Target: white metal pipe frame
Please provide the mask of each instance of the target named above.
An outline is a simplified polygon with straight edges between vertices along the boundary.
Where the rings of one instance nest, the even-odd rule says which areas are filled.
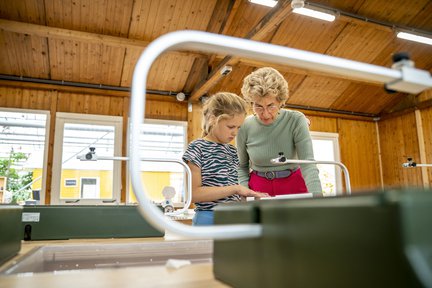
[[[432,87],[432,79],[429,72],[410,67],[403,66],[398,69],[393,69],[316,53],[244,39],[198,31],[188,31],[170,32],[151,42],[138,59],[133,75],[131,92],[130,115],[131,123],[129,153],[129,167],[133,189],[140,206],[140,212],[153,226],[162,231],[166,230],[175,234],[190,238],[203,239],[231,239],[260,237],[262,233],[262,226],[258,224],[246,224],[203,226],[189,226],[166,219],[163,214],[147,197],[140,179],[139,132],[144,119],[147,77],[153,63],[165,51],[177,49],[198,50],[221,54],[245,57],[272,63],[276,63],[293,67],[324,72],[345,77],[349,75],[352,79],[364,80],[382,84],[393,90],[410,93],[419,93],[424,90]]]
[[[272,163],[276,165],[289,164],[325,164],[339,166],[342,171],[344,172],[346,193],[347,195],[351,195],[351,191],[350,178],[349,172],[347,168],[343,163],[335,161],[319,160],[306,160],[288,159],[281,161],[280,158],[276,158],[271,160]]]

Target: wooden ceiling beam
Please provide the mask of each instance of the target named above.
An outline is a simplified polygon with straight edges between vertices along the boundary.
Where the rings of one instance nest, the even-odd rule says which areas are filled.
[[[270,32],[276,28],[292,11],[291,5],[291,1],[285,0],[281,0],[272,10],[260,20],[258,24],[254,26],[251,30],[244,38],[253,40],[258,41],[262,39]],[[219,64],[216,69],[211,72],[207,79],[198,85],[191,94],[189,101],[198,101],[200,97],[206,93],[225,76],[223,70],[225,66],[233,66],[239,62],[239,58],[231,56],[226,56]]]
[[[100,44],[128,49],[145,49],[151,42],[134,39],[112,36],[80,31],[52,27],[15,21],[0,19],[0,30],[10,32],[16,33],[62,40],[69,40],[88,43]],[[188,55],[196,57],[208,57],[207,55],[199,53],[189,52],[169,51],[168,53],[183,55]]]
[[[234,58],[231,56],[226,56],[219,64],[216,69],[213,70],[207,78],[199,84],[197,86],[192,92],[190,97],[189,97],[188,101],[193,101],[191,102],[197,101],[206,93],[225,76],[222,71],[223,71],[225,66],[233,66],[237,64],[239,59],[238,58]]]
[[[409,95],[401,101],[397,102],[396,104],[380,113],[380,119],[383,120],[389,119],[413,112],[416,110],[421,110],[426,109],[432,106],[432,90],[428,90],[424,91],[420,94],[416,95]]]
[[[221,28],[222,28],[219,34],[224,35],[226,35],[228,30],[232,23],[234,19],[242,0],[233,0],[234,2],[230,9],[229,14],[226,18],[224,23]],[[215,59],[217,56],[216,54],[212,54],[208,62],[209,64],[213,63]]]
[[[206,30],[212,33],[217,33],[223,35],[225,34],[232,22],[240,4],[242,0],[218,0],[215,6],[216,8],[213,14],[208,26]],[[214,54],[207,58],[205,62],[204,59],[195,59],[194,64],[193,64],[187,80],[182,91],[190,93],[194,88],[197,84],[204,83],[209,74],[209,63],[213,63],[214,59],[218,55]],[[218,31],[215,31],[215,24],[222,21]]]
[[[220,34],[225,35],[230,27],[234,19],[242,0],[233,0],[234,2],[230,10],[230,12],[220,32]]]

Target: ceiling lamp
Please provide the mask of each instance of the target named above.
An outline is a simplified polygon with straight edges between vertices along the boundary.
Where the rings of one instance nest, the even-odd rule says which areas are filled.
[[[249,0],[249,2],[262,5],[270,7],[275,7],[278,2],[278,0]]]
[[[406,32],[400,31],[401,32],[397,32],[397,38],[413,41],[430,45],[432,45],[432,38],[427,37],[414,34]]]
[[[298,9],[303,8],[305,4],[304,1],[305,0],[292,0],[291,3],[292,10],[293,9]]]
[[[330,12],[328,11],[318,11],[317,8],[313,7],[315,8],[313,10],[308,8],[297,8],[293,9],[293,12],[299,14],[306,16],[312,17],[314,18],[323,20],[331,22],[335,20],[336,16]]]

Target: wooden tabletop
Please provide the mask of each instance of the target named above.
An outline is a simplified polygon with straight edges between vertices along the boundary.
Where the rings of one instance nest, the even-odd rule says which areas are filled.
[[[114,268],[90,270],[78,270],[54,272],[38,273],[28,276],[16,275],[0,276],[0,287],[4,288],[15,287],[24,287],[28,288],[37,287],[58,287],[63,288],[74,287],[99,287],[103,288],[156,287],[230,287],[215,279],[213,273],[213,265],[210,263],[189,265],[178,269],[170,268],[163,266],[130,267],[124,268]],[[3,265],[5,267],[16,261],[32,249],[39,246],[45,245],[72,245],[90,243],[104,244],[109,243],[138,243],[156,241],[167,241],[163,238],[130,238],[126,239],[84,239],[70,240],[48,241],[37,241],[23,242],[22,248],[18,255]]]

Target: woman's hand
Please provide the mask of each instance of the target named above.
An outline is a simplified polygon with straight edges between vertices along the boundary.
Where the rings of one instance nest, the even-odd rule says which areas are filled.
[[[260,198],[269,197],[269,194],[265,193],[257,192],[245,187],[241,185],[237,185],[237,194],[243,197],[251,197]]]

